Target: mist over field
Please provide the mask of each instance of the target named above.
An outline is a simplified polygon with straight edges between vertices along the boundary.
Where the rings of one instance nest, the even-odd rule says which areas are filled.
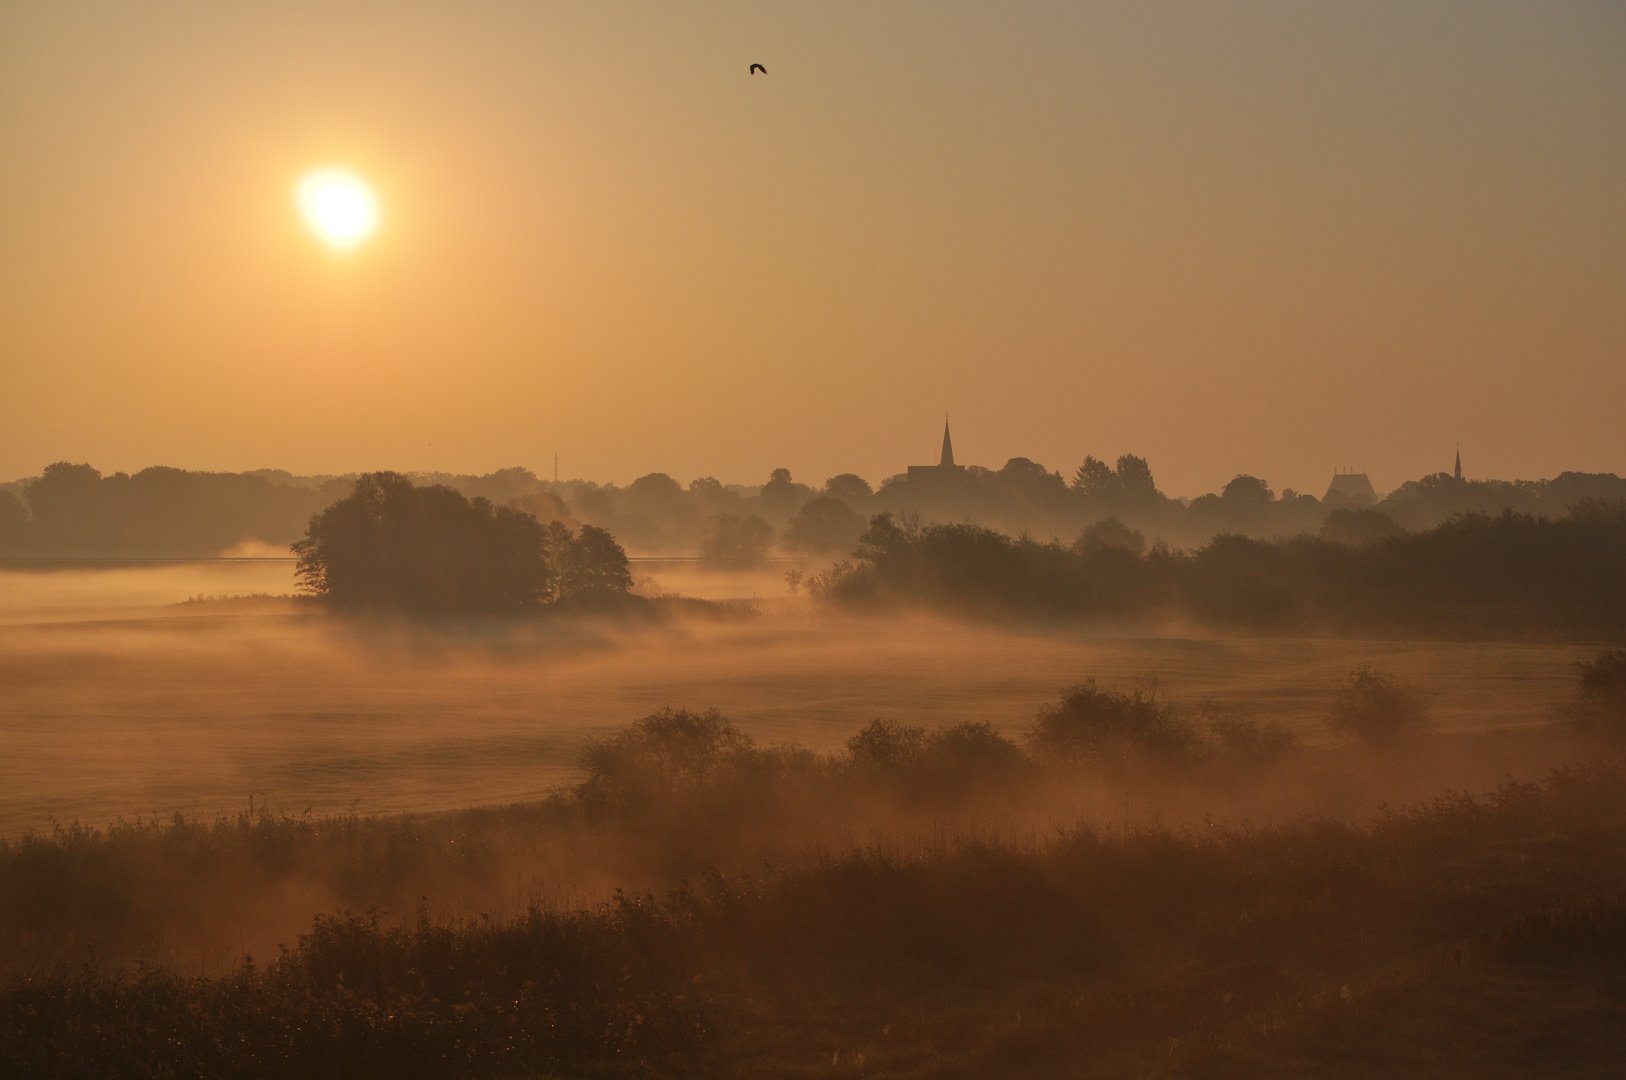
[[[1585,0],[993,3],[381,4],[12,3],[0,5],[0,1079],[185,1080],[939,1080],[1616,1077],[1626,1056],[1626,24],[1626,6]]]

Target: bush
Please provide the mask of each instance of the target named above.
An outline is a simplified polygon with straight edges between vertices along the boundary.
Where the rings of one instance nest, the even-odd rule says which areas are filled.
[[[1220,713],[1207,706],[1203,714],[1203,725],[1207,730],[1212,754],[1222,760],[1261,764],[1275,762],[1294,751],[1298,745],[1297,736],[1292,730],[1275,721],[1262,722],[1251,716]]]
[[[1393,676],[1375,669],[1368,664],[1354,670],[1336,694],[1326,716],[1326,723],[1334,734],[1377,747],[1392,745],[1433,729],[1427,694],[1418,688],[1401,684]]]
[[[668,706],[605,738],[587,740],[579,758],[586,778],[577,790],[578,796],[589,807],[630,809],[665,803],[702,790],[714,788],[754,752],[754,741],[722,716],[715,708],[697,712]]]
[[[1580,722],[1618,734],[1626,734],[1626,649],[1603,650],[1592,660],[1578,661],[1575,666],[1577,678],[1577,696],[1575,704],[1575,717]]]
[[[1135,758],[1192,759],[1201,753],[1202,741],[1195,727],[1160,697],[1155,681],[1138,687],[1130,694],[1100,687],[1092,677],[1063,691],[1060,703],[1043,709],[1025,737],[1029,749],[1038,759],[1058,762],[1119,761]]]
[[[913,767],[924,752],[927,742],[925,728],[901,724],[894,720],[876,718],[846,742],[851,760],[857,767],[898,771]]]
[[[995,787],[1010,781],[1031,764],[1020,747],[984,722],[963,722],[934,731],[877,718],[847,741],[850,766],[862,773],[877,774],[917,796],[938,800],[956,798],[974,790]]]
[[[692,813],[715,812],[721,808],[764,807],[782,793],[787,781],[817,774],[822,759],[796,745],[763,749],[714,708],[702,712],[666,707],[605,738],[587,740],[579,760],[587,778],[576,788],[576,797],[590,813],[622,815],[658,814],[670,818]]]

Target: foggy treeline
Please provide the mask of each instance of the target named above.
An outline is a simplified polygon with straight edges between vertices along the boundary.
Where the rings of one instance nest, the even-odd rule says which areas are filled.
[[[1068,477],[1026,458],[1013,458],[997,471],[973,466],[952,477],[927,480],[900,474],[875,486],[853,474],[841,474],[812,487],[779,468],[761,485],[724,484],[708,476],[683,483],[663,473],[649,473],[624,486],[580,480],[548,482],[519,467],[484,475],[408,474],[418,484],[438,484],[575,529],[584,524],[607,529],[633,554],[700,555],[722,563],[749,564],[773,554],[840,555],[848,552],[876,513],[919,514],[923,520],[969,522],[1015,534],[1070,538],[1109,516],[1176,547],[1198,547],[1220,532],[1267,538],[1320,533],[1334,509],[1367,508],[1382,516],[1342,520],[1343,539],[1354,541],[1437,525],[1457,514],[1515,512],[1560,517],[1581,500],[1626,498],[1626,481],[1612,474],[1564,473],[1548,481],[1467,481],[1443,472],[1403,484],[1371,507],[1273,488],[1263,479],[1240,474],[1217,493],[1182,502],[1160,492],[1148,462],[1126,454],[1113,467],[1090,457]],[[297,476],[276,469],[242,473],[204,473],[161,467],[104,476],[91,466],[57,463],[37,477],[0,485],[0,552],[11,555],[209,557],[251,540],[282,547],[299,539],[314,514],[350,493],[358,476]]]
[[[1185,617],[1219,628],[1274,632],[1372,631],[1484,636],[1537,634],[1620,638],[1626,624],[1626,501],[1588,500],[1558,519],[1512,512],[1463,515],[1421,532],[1399,532],[1350,545],[1338,534],[1363,532],[1363,520],[1383,515],[1373,510],[1334,510],[1320,535],[1264,540],[1227,533],[1190,552],[1146,544],[1144,536],[1112,518],[1088,527],[1072,545],[1013,537],[972,524],[922,525],[879,514],[861,539],[855,557],[810,580],[816,595],[857,607],[909,602],[977,616],[1099,617],[1117,622]]]

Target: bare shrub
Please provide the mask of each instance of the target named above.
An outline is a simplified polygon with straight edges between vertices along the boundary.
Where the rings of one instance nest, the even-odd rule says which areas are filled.
[[[1430,714],[1428,695],[1421,689],[1400,683],[1394,676],[1366,664],[1354,670],[1337,692],[1325,716],[1328,728],[1336,735],[1376,747],[1392,746],[1433,729],[1434,722]]]

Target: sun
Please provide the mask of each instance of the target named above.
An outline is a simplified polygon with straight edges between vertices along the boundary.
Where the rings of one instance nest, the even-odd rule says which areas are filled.
[[[295,198],[301,214],[320,240],[334,250],[349,250],[366,240],[376,229],[379,217],[377,203],[370,189],[358,176],[341,169],[326,168],[309,173],[297,183]]]

